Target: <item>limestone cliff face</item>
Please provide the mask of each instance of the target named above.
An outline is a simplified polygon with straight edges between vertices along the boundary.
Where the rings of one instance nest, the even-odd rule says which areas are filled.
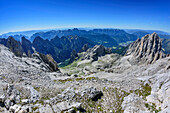
[[[31,56],[33,52],[32,46],[31,42],[24,37],[23,36],[21,42],[18,41],[14,39],[15,38],[11,36],[9,37],[7,38],[9,39],[2,39],[4,38],[0,39],[0,44],[2,44],[9,48],[15,55],[20,57],[24,56],[25,53],[28,57],[32,57]]]
[[[29,58],[30,56],[31,58],[31,56],[34,51],[33,51],[31,42],[24,37],[22,37],[21,45],[22,45],[23,50]]]
[[[155,33],[146,35],[140,39],[138,39],[130,45],[126,53],[126,55],[130,55],[130,54],[134,56],[135,59],[133,60],[137,60],[139,62],[146,62],[150,64],[155,62],[157,60],[161,58],[165,57],[165,55],[162,51],[162,45],[160,37],[154,32]]]
[[[95,61],[99,60],[98,59],[98,57],[104,56],[104,55],[112,53],[112,49],[108,48],[106,48],[102,45],[96,45],[92,48],[90,48],[85,52],[84,52],[82,56],[79,57],[82,57],[82,61],[84,59]]]
[[[38,59],[42,59],[42,61],[49,65],[49,70],[54,71],[52,72],[59,71],[58,66],[56,62],[53,58],[52,56],[47,54],[47,55],[40,53],[36,56],[40,58]]]
[[[17,56],[22,57],[23,53],[23,49],[20,42],[16,41],[13,37],[9,37],[6,43],[6,46]]]

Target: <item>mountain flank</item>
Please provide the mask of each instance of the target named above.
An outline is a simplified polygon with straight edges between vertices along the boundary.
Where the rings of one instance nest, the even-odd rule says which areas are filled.
[[[64,112],[62,113],[85,112],[103,112],[112,113],[116,112],[121,113],[130,113],[134,112],[139,113],[148,113],[153,112],[158,113],[168,113],[170,108],[170,85],[170,56],[164,54],[162,50],[162,45],[159,36],[155,33],[144,36],[142,39],[138,39],[130,45],[125,55],[122,55],[110,52],[110,49],[106,48],[102,45],[96,45],[89,49],[87,45],[84,45],[80,52],[76,56],[75,51],[72,51],[72,57],[75,58],[74,62],[67,66],[60,68],[58,68],[57,64],[50,55],[45,55],[36,51],[32,54],[32,58],[25,55],[21,57],[16,55],[8,48],[1,44],[0,46],[0,112],[7,113],[13,112],[24,113],[35,112],[44,113],[48,112],[51,113],[57,113]],[[67,37],[63,37],[64,41],[62,43],[66,45],[79,39],[79,37],[70,37],[70,35],[68,40]],[[51,43],[48,39],[45,44]],[[7,42],[7,40],[1,40],[1,42]],[[21,47],[17,45],[16,48]],[[55,38],[58,40],[61,38]],[[13,46],[13,43],[9,43]],[[75,46],[69,45],[70,47]]]
[[[131,54],[136,57],[136,60],[149,63],[152,63],[161,58],[164,58],[165,56],[165,55],[162,50],[162,45],[160,37],[155,33],[151,34],[146,35],[140,39],[138,39],[135,41],[130,45],[128,50],[126,54],[128,55]],[[133,60],[135,60],[134,58]]]

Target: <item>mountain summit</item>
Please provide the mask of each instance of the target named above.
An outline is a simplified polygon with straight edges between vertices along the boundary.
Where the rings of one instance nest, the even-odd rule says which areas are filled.
[[[138,39],[131,44],[130,45],[126,53],[126,55],[130,55],[130,54],[134,56],[135,57],[137,61],[143,62],[152,63],[161,58],[165,57],[165,55],[162,50],[162,45],[160,37],[154,32],[154,33],[146,35],[140,39]]]

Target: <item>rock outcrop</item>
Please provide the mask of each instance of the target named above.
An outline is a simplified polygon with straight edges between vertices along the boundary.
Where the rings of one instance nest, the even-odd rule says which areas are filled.
[[[2,44],[9,48],[15,55],[20,57],[25,56],[31,57],[31,56],[34,51],[33,51],[31,42],[24,37],[22,37],[21,43],[13,38],[11,35],[10,37],[9,37],[6,39],[0,39],[0,44]]]
[[[134,59],[131,59],[138,62],[146,62],[150,64],[151,63],[153,63],[157,60],[165,57],[165,55],[162,51],[162,45],[160,37],[154,32],[153,34],[149,34],[144,36],[144,37],[141,38],[143,39],[138,39],[130,45],[128,51],[127,49],[126,55],[133,55],[134,57]]]
[[[24,51],[28,57],[31,57],[32,53],[34,52],[32,48],[32,43],[24,37],[22,37],[22,39],[21,44]]]
[[[23,53],[23,49],[20,42],[16,41],[13,37],[9,37],[6,43],[6,46],[17,56],[22,57]]]
[[[34,52],[33,57],[16,57],[13,52],[11,52],[9,48],[5,47],[4,45],[0,45],[0,95],[0,112],[20,112],[22,111],[26,113],[28,112],[32,112],[34,106],[30,105],[30,103],[34,103],[39,100],[41,95],[39,91],[42,87],[50,87],[50,83],[52,87],[54,82],[49,78],[54,76],[52,75],[59,76],[64,76],[58,70],[57,64],[56,63],[50,55],[44,55],[44,56]],[[39,111],[43,111],[45,108],[40,105],[37,106],[41,106]],[[56,71],[58,72],[53,72]]]
[[[79,52],[79,53],[84,52],[85,52],[89,49],[88,44],[85,44]]]
[[[46,65],[46,69],[52,71],[56,71],[60,70],[58,68],[58,66],[56,62],[53,58],[52,56],[47,54],[47,55],[40,53],[35,53],[33,54],[34,51],[33,51],[31,42],[24,37],[22,37],[22,41],[21,43],[17,41],[12,37],[7,38],[9,39],[2,39],[0,40],[0,44],[2,44],[8,47],[15,55],[19,57],[23,57],[25,52],[25,56],[32,57],[37,59],[41,62],[44,62],[41,64]]]
[[[70,60],[69,59],[69,64],[73,62],[74,61],[77,56],[78,58],[78,55],[74,49],[71,53]]]
[[[82,57],[82,61],[83,60],[85,59],[94,61],[98,60],[98,57],[100,57],[110,53],[111,53],[113,52],[109,49],[107,49],[102,45],[97,45],[92,48],[89,48],[85,53],[84,52],[82,56],[79,57]]]
[[[43,60],[41,61],[43,61],[47,64],[49,65],[49,69],[52,71],[58,71],[58,69],[59,71],[58,66],[56,62],[52,57],[52,56],[48,54],[46,55],[45,55],[41,53],[39,53],[40,58],[39,56],[39,58]]]

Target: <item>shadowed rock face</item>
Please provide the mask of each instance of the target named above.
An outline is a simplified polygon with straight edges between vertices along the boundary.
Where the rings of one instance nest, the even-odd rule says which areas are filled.
[[[73,50],[71,54],[70,61],[68,62],[72,63],[75,59],[77,56],[78,58],[78,56],[75,50]]]
[[[23,49],[20,43],[21,42],[16,41],[13,37],[9,37],[6,43],[6,46],[17,56],[22,57],[23,53]]]
[[[49,69],[50,70],[54,72],[57,71],[59,71],[58,66],[54,59],[53,60],[52,56],[47,54],[47,55],[40,53],[39,54],[35,53],[34,52],[33,57],[36,57],[44,62],[50,66],[48,67]]]
[[[75,50],[77,52],[79,52],[83,46],[83,45],[87,44],[89,47],[93,47],[95,44],[91,41],[89,41],[89,40],[82,37],[74,36],[66,36],[66,37],[64,36],[60,38],[56,36],[56,37],[52,39],[49,41],[50,40],[45,40],[40,37],[36,37],[33,42],[33,47],[35,47],[36,51],[37,51],[44,54],[48,54],[52,55],[56,62],[62,62],[69,58],[70,58],[72,51]]]
[[[170,39],[162,39],[162,47],[164,51],[165,54],[170,54]]]
[[[84,44],[84,45],[80,51],[79,52],[79,53],[87,51],[89,49],[88,44]]]
[[[130,55],[130,54],[134,56],[136,58],[133,60],[136,60],[140,62],[146,62],[150,64],[161,58],[165,57],[165,55],[162,51],[162,45],[160,37],[154,32],[153,34],[149,34],[144,36],[144,37],[141,38],[143,39],[138,39],[130,45],[126,53],[126,55]]]
[[[24,51],[27,55],[29,57],[31,57],[31,55],[33,52],[32,46],[31,42],[24,37],[22,37],[22,41],[21,44]]]
[[[7,40],[8,39],[2,38],[0,40],[0,44],[2,44],[6,46]]]
[[[21,43],[13,38],[12,36],[8,37],[8,39],[0,39],[0,44],[2,44],[9,48],[15,55],[21,57],[25,55],[22,53],[26,52],[25,53],[28,57],[32,57],[31,56],[33,52],[32,46],[31,42],[24,37],[22,37],[22,39]]]

